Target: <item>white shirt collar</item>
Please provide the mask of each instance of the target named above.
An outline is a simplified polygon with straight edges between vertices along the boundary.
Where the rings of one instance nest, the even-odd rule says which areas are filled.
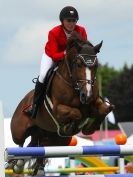
[[[67,33],[67,32],[64,28],[64,31],[66,35],[67,39],[71,37],[71,33]]]

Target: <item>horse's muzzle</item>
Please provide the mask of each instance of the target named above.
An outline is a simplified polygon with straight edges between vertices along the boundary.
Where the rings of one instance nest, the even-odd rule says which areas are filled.
[[[90,99],[90,96],[87,96],[87,92],[86,94],[82,89],[80,92],[80,100],[82,104],[89,104],[90,100],[89,102]]]

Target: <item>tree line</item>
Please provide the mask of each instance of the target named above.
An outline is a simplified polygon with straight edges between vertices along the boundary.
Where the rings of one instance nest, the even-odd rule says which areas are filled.
[[[103,97],[107,97],[111,103],[113,103],[115,106],[114,115],[117,123],[118,122],[122,122],[133,121],[133,65],[130,67],[129,67],[125,64],[122,69],[118,70],[112,67],[109,67],[108,64],[104,64],[106,65],[101,65],[98,70],[98,75],[97,75],[99,82],[100,93],[102,96]]]

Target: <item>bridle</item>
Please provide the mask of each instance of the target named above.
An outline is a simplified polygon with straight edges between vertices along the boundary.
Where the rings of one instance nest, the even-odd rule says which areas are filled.
[[[77,80],[73,79],[73,77],[72,72],[70,68],[71,68],[68,62],[67,57],[66,55],[64,59],[65,61],[65,62],[71,81],[67,81],[58,71],[57,69],[56,72],[57,76],[61,78],[66,84],[72,87],[77,91],[79,92],[81,91],[83,87],[86,83],[91,85],[93,88],[94,84],[95,80],[96,80],[96,74],[94,74],[95,76],[93,79],[87,80],[88,79],[81,80],[75,79]],[[96,55],[80,54],[76,54],[75,59],[74,57],[72,65],[75,65],[76,67],[76,63],[77,59],[80,59],[86,67],[90,68],[90,69],[98,65],[97,55],[96,57]],[[94,57],[94,60],[91,59],[91,57]],[[88,58],[88,59],[85,58],[89,57]]]
[[[84,65],[90,69],[95,67],[96,65],[97,67],[97,56],[95,55],[81,54],[77,54],[75,58],[76,58],[77,61],[78,57],[83,63]],[[80,80],[76,79],[74,86],[74,89],[80,92],[85,84],[90,84],[93,88],[94,84],[94,83],[96,79],[96,73],[95,73],[93,78],[88,80],[89,79]],[[91,59],[91,57],[94,57],[94,60]]]

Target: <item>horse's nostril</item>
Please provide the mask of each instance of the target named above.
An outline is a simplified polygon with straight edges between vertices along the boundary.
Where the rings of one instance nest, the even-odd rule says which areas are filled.
[[[86,102],[86,95],[82,90],[80,93],[80,100],[82,104],[85,104]]]
[[[82,95],[82,98],[84,98],[86,97],[85,93],[82,93],[81,97]]]

